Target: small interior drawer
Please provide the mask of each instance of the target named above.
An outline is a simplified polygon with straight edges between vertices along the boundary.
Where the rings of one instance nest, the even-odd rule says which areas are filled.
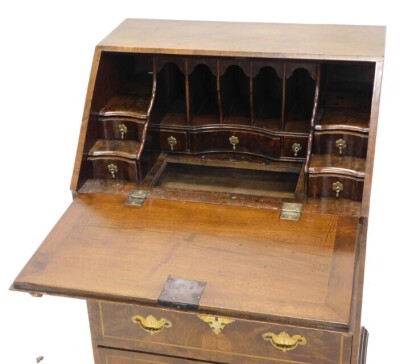
[[[317,154],[332,154],[357,157],[362,158],[366,158],[368,142],[368,134],[345,132],[347,133],[339,132],[316,132],[314,135],[314,141],[313,152]]]
[[[136,161],[129,160],[125,160],[121,158],[111,158],[93,157],[89,157],[88,160],[92,162],[93,168],[93,178],[106,179],[114,179],[125,180],[133,182],[137,182],[138,178],[137,166]]]
[[[306,137],[284,137],[283,156],[288,157],[296,158],[297,159],[306,157],[307,151],[308,138]]]
[[[254,362],[265,359],[269,363],[285,361],[308,364],[343,364],[350,363],[351,336],[344,333],[286,325],[280,325],[267,322],[239,319],[231,317],[216,316],[168,309],[134,305],[109,303],[102,302],[89,305],[89,310],[99,312],[101,325],[98,345],[118,347],[128,350],[149,351],[162,355],[168,354],[184,357],[191,357],[199,360],[235,363]]]
[[[174,130],[150,130],[149,140],[147,142],[150,147],[150,149],[155,150],[160,150],[170,152],[181,152],[186,151],[187,147],[187,139],[186,132],[182,132]]]
[[[131,118],[113,117],[103,117],[98,119],[98,133],[100,139],[119,139],[134,140],[141,141],[142,137],[143,129],[144,125],[144,121],[140,119]]]
[[[334,197],[351,199],[357,201],[361,201],[363,193],[364,179],[362,178],[357,178],[347,177],[335,175],[316,175],[310,174],[308,181],[308,195],[313,198],[326,197]]]

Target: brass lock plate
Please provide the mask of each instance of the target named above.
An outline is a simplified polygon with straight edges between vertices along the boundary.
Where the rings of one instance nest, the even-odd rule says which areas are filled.
[[[161,305],[178,308],[187,309],[198,309],[201,297],[203,293],[206,286],[207,282],[191,280],[175,277],[169,275],[165,283],[157,302]]]

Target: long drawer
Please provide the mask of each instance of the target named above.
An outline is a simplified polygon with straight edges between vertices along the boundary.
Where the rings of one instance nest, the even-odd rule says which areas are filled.
[[[172,355],[216,362],[237,363],[247,362],[313,364],[343,364],[350,363],[351,341],[351,335],[340,332],[317,329],[230,317],[215,316],[192,312],[179,311],[163,308],[101,302],[93,302],[88,304],[91,316],[100,318],[97,329],[93,329],[96,325],[92,324],[92,330],[97,330],[97,345],[119,348],[129,350],[146,351],[163,355]]]
[[[211,131],[191,132],[191,147],[193,152],[230,152],[228,151],[247,153],[275,158],[279,158],[280,154],[281,139],[278,137],[266,135],[260,133],[235,130],[213,130]]]

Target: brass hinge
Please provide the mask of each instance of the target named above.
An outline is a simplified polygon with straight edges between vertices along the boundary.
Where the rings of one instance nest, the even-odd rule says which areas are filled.
[[[283,203],[280,219],[285,220],[289,220],[298,221],[300,217],[302,208],[302,204],[296,203]]]
[[[128,197],[125,202],[125,205],[136,206],[142,206],[148,194],[148,191],[142,190],[134,190]]]

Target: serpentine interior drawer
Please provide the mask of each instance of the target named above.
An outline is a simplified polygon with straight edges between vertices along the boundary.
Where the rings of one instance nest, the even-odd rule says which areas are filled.
[[[308,195],[313,198],[328,197],[346,198],[358,201],[362,200],[364,182],[363,178],[348,177],[331,174],[322,175],[324,174],[316,175],[310,174],[308,181]]]
[[[266,361],[273,363],[320,364],[343,364],[350,363],[351,343],[351,335],[345,333],[285,325],[228,317],[204,315],[200,313],[173,310],[165,308],[155,308],[135,305],[98,302],[93,302],[89,306],[92,315],[100,315],[100,324],[97,345],[122,348],[126,350],[149,351],[159,354],[165,354],[183,357],[190,352],[192,356],[199,360],[235,363]]]
[[[255,132],[234,130],[209,130],[191,133],[191,144],[193,151],[197,153],[202,152],[240,152],[247,153],[275,158],[279,158],[280,154],[281,139],[278,137]]]

